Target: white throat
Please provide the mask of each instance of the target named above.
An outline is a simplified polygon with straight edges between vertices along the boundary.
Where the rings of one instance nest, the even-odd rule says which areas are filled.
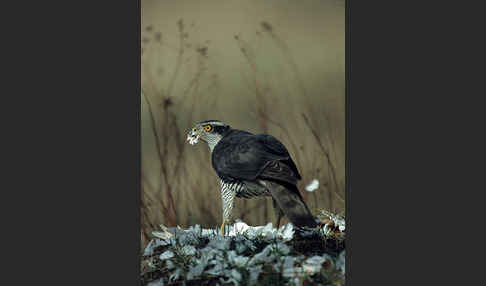
[[[219,136],[215,137],[217,136],[212,136],[208,139],[206,139],[206,141],[210,149],[211,154],[212,153],[214,148],[217,144],[217,143],[223,138]]]

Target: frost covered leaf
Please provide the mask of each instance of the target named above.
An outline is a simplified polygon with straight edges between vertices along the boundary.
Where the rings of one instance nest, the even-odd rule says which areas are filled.
[[[262,226],[258,226],[256,227],[251,227],[247,229],[245,233],[248,238],[253,239],[254,239],[260,235],[261,235],[263,227]]]
[[[235,247],[237,253],[240,254],[246,251],[248,248],[245,242],[240,242],[236,244]]]
[[[232,283],[237,286],[239,285],[239,281],[235,280],[235,278],[231,277],[226,280],[225,279],[221,277],[220,280],[222,283],[223,284],[228,284]]]
[[[241,281],[242,276],[239,271],[235,270],[237,269],[232,269],[231,273],[231,277],[235,280],[237,281]]]
[[[228,259],[231,265],[232,264],[237,267],[241,267],[245,266],[249,259],[249,257],[243,256],[238,256],[235,251],[231,251],[227,253]]]
[[[317,188],[318,190],[319,185],[319,181],[317,179],[313,179],[310,184],[305,187],[305,188],[308,192],[312,192],[316,190]]]
[[[256,266],[249,268],[249,272],[250,274],[249,279],[251,284],[257,284],[259,275],[262,271],[262,265],[257,265],[259,266]]]
[[[234,263],[237,267],[241,267],[245,266],[249,259],[249,257],[243,256],[237,256],[236,258],[235,256]]]
[[[153,281],[147,284],[147,286],[164,286],[164,282],[162,278],[160,279],[159,279],[155,281]]]
[[[165,240],[170,238],[166,233],[162,232],[159,232],[156,231],[152,232],[152,235],[158,238],[163,239]]]
[[[290,247],[286,244],[281,242],[277,242],[279,243],[275,244],[274,249],[280,253],[280,254],[284,255],[288,255],[290,252]]]
[[[208,255],[205,253],[201,252],[201,258],[199,259],[195,259],[193,260],[196,264],[204,269],[208,264],[212,257]]]
[[[174,257],[174,253],[172,251],[168,250],[166,251],[159,256],[159,259],[162,260],[170,259],[170,258]]]
[[[283,274],[282,272],[283,277],[290,278],[294,277],[296,273],[295,269],[294,268],[294,264],[295,258],[291,256],[286,256],[283,260]]]
[[[190,234],[194,237],[199,238],[204,238],[210,236],[216,235],[219,233],[214,229],[202,229],[200,225],[196,224],[195,226],[192,226],[184,232],[186,232],[186,234]]]
[[[158,238],[160,238],[164,240],[168,240],[169,239],[173,236],[172,233],[169,232],[167,227],[162,224],[160,225],[161,231],[159,232],[152,232],[152,236],[153,235]]]
[[[241,234],[245,233],[249,228],[250,230],[250,226],[243,222],[237,222],[232,226],[230,226],[229,236],[236,236],[237,234]]]
[[[207,246],[208,247],[215,248],[213,249],[225,250],[229,249],[231,241],[231,238],[229,237],[219,237],[216,239],[214,239],[209,242]]]
[[[199,224],[194,225],[196,226],[190,226],[190,228],[186,231],[198,234],[203,232],[202,231],[202,230]]]
[[[276,256],[271,253],[273,249],[273,245],[268,245],[259,253],[258,253],[251,258],[249,262],[250,265],[253,265],[259,263],[266,263],[274,261],[275,257]]]
[[[341,271],[341,272],[344,276],[345,272],[345,250],[343,250],[338,257],[336,263],[336,268]]]
[[[219,235],[219,234],[218,230],[214,229],[202,229],[202,231],[201,236],[204,237]]]
[[[278,262],[273,263],[272,268],[273,266],[273,270],[276,272],[279,272],[280,271],[282,266],[282,262],[280,261],[276,261]]]
[[[227,254],[227,258],[230,262],[231,261],[237,256],[235,251],[231,250],[232,251],[228,251]]]
[[[305,272],[309,274],[310,275],[320,272],[322,263],[327,260],[325,257],[319,256],[314,256],[312,257],[311,257],[306,260],[305,261],[302,266]]]
[[[167,269],[171,270],[171,269],[175,268],[175,264],[170,260],[168,260],[167,259],[166,264]]]
[[[262,235],[273,238],[275,236],[276,230],[273,226],[273,223],[271,222],[266,225],[265,226],[262,230]]]
[[[303,271],[302,267],[294,267],[286,268],[284,267],[283,269],[282,276],[286,278],[296,278],[300,277],[304,275],[304,271]]]
[[[178,280],[181,274],[182,270],[179,268],[178,268],[170,275],[169,280],[174,281]]]
[[[273,226],[272,222],[271,222],[264,226],[250,227],[249,228],[246,232],[245,232],[250,239],[254,239],[258,237],[263,237],[268,239],[272,239],[275,238],[277,231]]]
[[[181,250],[181,254],[188,256],[192,256],[196,254],[196,250],[194,246],[190,245],[188,245],[184,246]]]
[[[194,279],[196,277],[200,276],[203,272],[206,265],[201,263],[198,264],[194,266],[191,266],[189,271],[187,275],[187,279],[190,280]]]
[[[216,249],[210,247],[206,247],[202,249],[201,250],[201,259],[205,261],[208,261],[212,259],[217,255],[221,252],[220,251]]]
[[[148,266],[154,269],[157,267],[153,264],[153,263],[152,259],[150,259],[147,264]]]
[[[252,251],[255,251],[256,247],[253,241],[251,240],[245,240],[245,242],[244,242],[247,247]]]
[[[181,245],[194,245],[198,244],[199,240],[198,236],[194,233],[185,233],[177,237],[178,240]]]
[[[285,241],[289,241],[292,240],[295,232],[292,224],[291,223],[287,223],[289,224],[284,225],[279,228],[277,237],[278,237]]]
[[[235,269],[232,269],[229,273],[227,272],[225,276],[229,276],[229,278],[227,280],[221,279],[225,285],[226,284],[232,282],[236,285],[238,286],[239,285],[242,278],[242,276],[240,272]]]
[[[209,263],[212,265],[214,265],[214,267],[206,271],[206,273],[217,276],[223,274],[224,267],[222,262],[218,260],[214,260]]]
[[[153,254],[154,249],[159,246],[164,246],[169,244],[167,241],[156,238],[151,240],[144,250],[144,256],[150,255]]]
[[[144,254],[145,256],[147,255],[151,255],[153,252],[154,244],[155,244],[154,240],[151,240],[145,248],[144,250]]]
[[[243,239],[235,240],[235,249],[238,255],[248,250],[254,251],[256,248],[256,247],[253,241],[248,239],[242,238]]]

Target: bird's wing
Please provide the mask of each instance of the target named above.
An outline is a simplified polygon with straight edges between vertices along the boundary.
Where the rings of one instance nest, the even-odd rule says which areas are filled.
[[[264,134],[257,135],[264,144],[268,151],[274,154],[278,154],[287,158],[287,159],[275,163],[278,163],[267,171],[272,172],[279,171],[279,172],[283,171],[296,180],[296,181],[302,179],[298,171],[296,166],[287,150],[283,144],[273,136]],[[272,169],[275,168],[275,170]]]
[[[296,185],[298,180],[297,175],[291,168],[288,164],[288,160],[279,161],[273,161],[267,164],[258,177],[262,179],[273,180],[273,181],[284,182],[294,185]]]
[[[222,139],[216,146],[213,151],[212,158],[213,166],[220,177],[227,179],[254,180],[261,175],[269,179],[281,180],[295,184],[296,180],[300,179],[297,169],[284,145],[270,135],[256,135],[245,133],[236,133]]]

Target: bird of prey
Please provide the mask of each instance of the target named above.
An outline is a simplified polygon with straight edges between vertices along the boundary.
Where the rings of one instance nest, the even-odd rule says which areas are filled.
[[[235,197],[248,198],[259,196],[272,196],[274,209],[277,216],[277,227],[279,227],[282,215],[286,215],[296,227],[314,227],[318,226],[318,220],[312,216],[297,187],[297,182],[301,177],[294,162],[284,145],[273,136],[265,134],[254,134],[241,130],[234,129],[219,120],[208,120],[196,124],[187,134],[187,141],[192,145],[197,143],[200,139],[207,143],[211,153],[212,165],[220,181],[223,212],[223,220],[220,233],[225,234],[225,225],[231,223]]]

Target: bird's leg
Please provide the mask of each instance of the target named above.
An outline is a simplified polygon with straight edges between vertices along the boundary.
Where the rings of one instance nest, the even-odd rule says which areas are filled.
[[[280,225],[281,217],[283,216],[283,212],[274,198],[272,198],[273,205],[275,214],[277,217],[277,229],[278,229]]]
[[[223,221],[220,228],[221,234],[221,235],[225,236],[223,235],[226,235],[226,230],[227,224],[228,226],[230,224],[229,220],[223,219]]]
[[[232,190],[223,185],[221,191],[222,198],[223,216],[223,221],[221,227],[221,234],[224,236],[226,233],[225,229],[226,225],[231,223],[232,215],[232,210],[234,206],[234,202],[235,192]]]
[[[221,236],[222,234],[224,237],[225,233],[225,223],[223,220],[223,222],[220,229],[221,232]]]
[[[277,218],[277,227],[275,228],[279,229],[281,217],[282,217],[281,212],[279,212]]]

